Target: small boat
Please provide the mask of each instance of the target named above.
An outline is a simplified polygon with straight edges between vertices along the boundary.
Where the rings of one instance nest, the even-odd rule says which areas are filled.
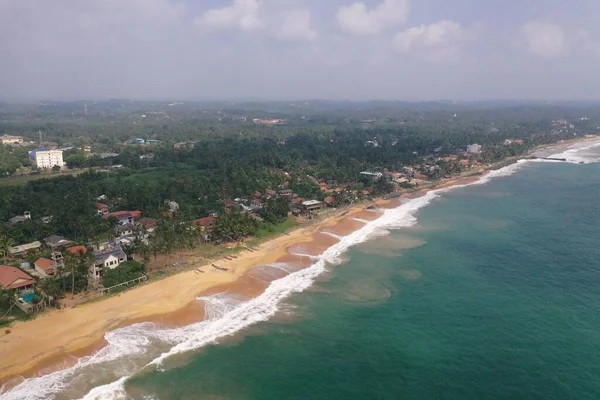
[[[222,267],[220,267],[214,264],[211,265],[216,269],[223,271],[227,271],[229,269]]]

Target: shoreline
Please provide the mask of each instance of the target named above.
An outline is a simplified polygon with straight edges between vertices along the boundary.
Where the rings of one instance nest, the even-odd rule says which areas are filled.
[[[263,292],[266,287],[252,276],[260,273],[259,267],[274,263],[295,261],[301,270],[311,264],[310,258],[299,254],[317,255],[338,241],[333,235],[346,235],[360,228],[361,223],[356,218],[370,220],[375,213],[366,209],[372,205],[382,208],[397,208],[402,200],[420,197],[433,190],[468,184],[478,180],[496,164],[433,184],[425,188],[403,192],[399,197],[388,200],[379,199],[357,206],[341,207],[324,219],[299,226],[286,235],[281,235],[260,244],[258,251],[239,253],[237,259],[229,260],[221,259],[214,262],[231,269],[226,272],[213,269],[209,264],[196,263],[193,270],[178,273],[99,301],[43,314],[31,321],[19,322],[10,327],[11,334],[0,333],[0,359],[4,360],[0,372],[0,384],[5,383],[9,387],[17,385],[24,379],[44,375],[74,365],[80,357],[92,355],[106,345],[105,332],[142,322],[152,322],[158,325],[177,327],[204,319],[203,305],[196,300],[199,296],[231,291],[249,299]],[[526,155],[501,161],[507,166],[528,157],[535,152],[600,139],[596,137],[576,139],[533,149]],[[264,281],[273,280],[282,277],[275,274]],[[53,338],[51,344],[42,340],[49,337]],[[200,267],[205,273],[194,273]]]

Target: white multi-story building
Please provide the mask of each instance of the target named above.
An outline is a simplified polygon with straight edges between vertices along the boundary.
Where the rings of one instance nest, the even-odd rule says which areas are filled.
[[[467,152],[474,154],[477,154],[481,153],[482,147],[481,145],[477,144],[472,144],[467,146]]]
[[[61,167],[64,165],[63,156],[63,150],[41,150],[35,152],[34,159],[33,159],[36,166],[41,169],[50,169],[55,166]]]

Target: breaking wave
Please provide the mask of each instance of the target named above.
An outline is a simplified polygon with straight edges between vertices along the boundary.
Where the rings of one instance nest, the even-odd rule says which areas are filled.
[[[595,141],[591,142],[579,143],[572,145],[558,153],[549,155],[548,157],[553,158],[565,159],[567,162],[576,163],[583,163],[583,164],[599,162],[600,160],[600,153],[597,151],[600,146],[600,142]]]

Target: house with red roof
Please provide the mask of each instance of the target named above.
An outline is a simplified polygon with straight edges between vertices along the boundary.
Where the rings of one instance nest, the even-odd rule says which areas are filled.
[[[197,219],[192,221],[192,223],[203,228],[204,230],[203,235],[203,239],[206,241],[210,241],[212,238],[210,231],[212,228],[216,219],[214,216],[209,216],[203,218]]]
[[[108,207],[106,204],[98,202],[96,205],[97,211],[99,215],[105,215],[109,213]]]
[[[55,265],[54,261],[46,258],[41,258],[37,259],[34,263],[34,267],[37,272],[43,277],[48,277],[54,275],[56,271],[55,270]]]
[[[141,218],[142,212],[138,210],[134,210],[132,211],[118,211],[110,213],[104,214],[104,217],[108,218],[113,217],[117,219],[119,224],[124,225],[133,223],[135,218]]]
[[[213,225],[216,218],[212,216],[202,218],[191,221],[195,224],[201,226],[205,228],[212,228]]]
[[[15,290],[20,290],[29,289],[34,287],[36,283],[35,279],[30,276],[21,270],[15,267],[10,266],[0,265],[0,284],[4,289]]]
[[[88,250],[86,246],[82,245],[76,245],[78,246],[74,246],[67,248],[67,251],[74,255],[78,256],[81,254],[86,254]]]
[[[333,207],[337,205],[338,203],[334,196],[328,196],[324,199],[324,203],[329,207]]]

